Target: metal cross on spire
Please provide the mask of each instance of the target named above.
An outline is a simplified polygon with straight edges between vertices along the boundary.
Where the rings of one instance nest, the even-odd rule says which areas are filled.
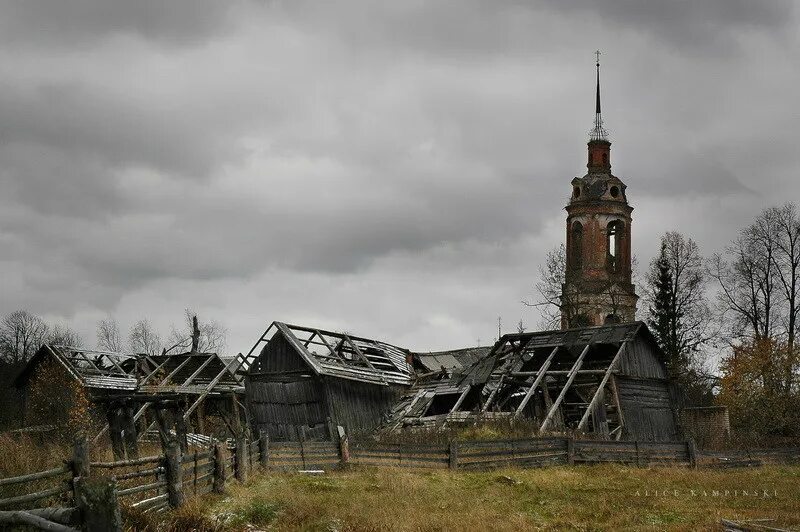
[[[596,85],[596,111],[595,115],[594,126],[590,133],[590,140],[594,141],[597,140],[607,140],[607,131],[603,128],[603,124],[601,114],[600,91],[599,69],[600,65],[599,60],[601,53],[598,49],[593,53],[596,57],[597,80]]]

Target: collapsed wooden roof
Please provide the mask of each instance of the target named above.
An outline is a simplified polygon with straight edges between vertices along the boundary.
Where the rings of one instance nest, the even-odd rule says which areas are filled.
[[[99,391],[107,390],[114,391],[131,391],[136,389],[138,382],[134,372],[134,365],[129,363],[134,357],[120,353],[86,349],[52,344],[44,344],[28,362],[15,380],[15,384],[19,386],[30,377],[34,369],[47,358],[51,358],[64,368],[69,375],[79,382],[82,386]]]
[[[632,372],[649,370],[635,367],[642,364],[630,346],[634,339],[640,339],[656,351],[661,353],[647,327],[641,321],[632,323],[556,331],[508,334],[500,338],[486,356],[465,369],[447,378],[421,380],[405,395],[389,415],[388,429],[395,430],[407,426],[442,426],[449,423],[481,418],[508,418],[531,417],[530,400],[544,387],[548,389],[547,408],[537,416],[540,432],[552,429],[555,421],[570,420],[578,430],[599,430],[592,413],[605,396],[604,391],[612,374],[617,371]],[[650,370],[656,378],[662,376],[663,367]],[[608,431],[618,430],[616,437],[621,434],[621,421]]]
[[[414,379],[414,370],[407,360],[409,351],[381,341],[356,336],[341,332],[335,332],[277,322],[273,322],[261,336],[247,356],[251,359],[253,354],[263,352],[272,338],[281,335],[316,375],[329,376],[381,385],[397,384],[410,386]],[[260,359],[255,358],[249,371],[256,373],[262,371]]]

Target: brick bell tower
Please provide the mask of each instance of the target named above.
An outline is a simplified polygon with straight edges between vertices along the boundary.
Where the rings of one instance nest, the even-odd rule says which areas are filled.
[[[600,52],[596,52],[597,58],[596,114],[588,145],[588,174],[572,179],[572,194],[566,209],[566,269],[561,298],[561,329],[634,321],[638,297],[631,281],[631,214],[633,209],[627,201],[625,184],[611,173],[610,154],[610,142],[601,117],[599,71],[599,58]]]

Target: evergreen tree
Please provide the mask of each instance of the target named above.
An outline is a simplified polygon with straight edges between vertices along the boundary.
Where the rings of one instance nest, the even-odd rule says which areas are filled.
[[[667,254],[666,245],[662,242],[661,250],[658,258],[652,265],[653,270],[652,304],[649,309],[649,317],[648,322],[655,337],[667,357],[666,363],[672,377],[676,377],[683,373],[686,369],[677,339],[677,331],[680,319],[676,305],[672,271]]]

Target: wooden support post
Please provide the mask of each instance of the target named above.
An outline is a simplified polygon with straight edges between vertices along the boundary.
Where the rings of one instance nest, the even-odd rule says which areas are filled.
[[[85,478],[89,477],[90,471],[90,467],[89,450],[87,438],[85,436],[81,436],[74,442],[71,466],[73,477],[81,477]]]
[[[451,440],[449,446],[449,468],[452,470],[456,470],[458,466],[458,445],[457,440]]]
[[[134,418],[135,414],[133,407],[129,405],[126,405],[123,410],[123,428],[124,434],[123,438],[128,459],[134,459],[138,458],[138,435],[136,425]]]
[[[184,454],[188,453],[188,446],[187,433],[186,420],[177,407],[173,411],[173,418],[175,422],[175,429],[181,453]]]
[[[261,465],[264,470],[267,470],[269,466],[269,435],[266,430],[262,429],[259,434],[260,462]]]
[[[99,479],[92,479],[81,477],[75,480],[75,502],[84,520],[83,529],[87,532],[122,532],[122,520],[117,498],[115,481],[103,478]]]
[[[238,480],[243,483],[247,481],[248,475],[248,465],[249,461],[248,454],[248,447],[247,440],[242,437],[236,439],[236,446],[235,453],[236,451],[235,466],[235,475]]]
[[[340,464],[342,467],[346,467],[350,460],[349,439],[347,434],[345,430],[342,426],[337,426],[337,431],[339,443]]]
[[[213,480],[213,493],[224,493],[225,489],[226,473],[226,466],[224,444],[219,442],[215,442],[213,450],[214,461]]]
[[[241,424],[240,414],[237,400],[235,394],[231,394],[230,400],[231,402],[231,419],[235,433],[234,436],[237,440],[243,435]]]
[[[197,425],[197,429],[200,434],[205,434],[205,406],[204,402],[199,404],[196,410]]]
[[[573,437],[568,437],[566,441],[567,443],[567,465],[574,465],[575,461],[575,441]]]
[[[118,405],[112,403],[108,405],[106,412],[107,419],[109,430],[109,434],[114,458],[118,460],[126,460],[124,443],[122,435],[122,427],[121,418]]]
[[[174,438],[169,438],[164,445],[165,461],[165,477],[169,504],[173,509],[182,506],[184,502],[183,485],[182,453],[178,443]]]
[[[305,426],[300,426],[299,436],[299,440],[301,455],[302,467],[305,471],[306,467],[305,446]]]
[[[637,467],[641,467],[640,457],[640,453],[639,444],[638,440],[635,440],[634,443],[635,447],[636,461],[636,465]]]
[[[690,466],[693,470],[697,468],[697,449],[696,445],[695,440],[690,438],[687,442],[687,451],[689,459]]]

